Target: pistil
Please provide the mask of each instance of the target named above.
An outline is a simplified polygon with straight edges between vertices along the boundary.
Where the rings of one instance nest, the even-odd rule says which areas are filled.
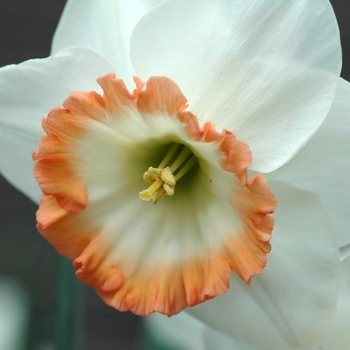
[[[176,182],[186,174],[197,162],[197,158],[194,156],[189,148],[181,144],[173,143],[166,155],[157,168],[150,167],[144,174],[143,178],[146,183],[150,185],[147,189],[140,192],[139,194],[139,198],[146,201],[151,201],[156,204],[166,195],[171,197],[174,195]]]

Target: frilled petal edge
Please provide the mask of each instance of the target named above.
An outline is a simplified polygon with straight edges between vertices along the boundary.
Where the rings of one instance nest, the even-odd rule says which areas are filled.
[[[148,333],[161,344],[165,346],[171,346],[176,349],[197,350],[260,350],[263,348],[271,349],[275,348],[276,344],[274,340],[269,344],[255,346],[248,342],[244,343],[218,331],[193,318],[186,313],[181,313],[180,315],[167,319],[159,315],[152,315],[144,321]],[[285,345],[282,349],[287,350],[303,349],[301,350],[347,350],[349,345],[350,339],[348,328],[350,320],[350,259],[341,262],[341,287],[337,305],[336,311],[329,326],[322,335],[318,338],[309,346],[296,347],[292,345]],[[264,328],[264,323],[258,326]]]
[[[285,348],[304,345],[312,342],[328,327],[333,316],[338,296],[340,263],[338,250],[327,214],[315,194],[295,188],[285,183],[269,182],[279,202],[275,215],[276,221],[273,240],[274,246],[268,264],[263,273],[254,279],[251,286],[245,286],[232,275],[231,282],[231,287],[228,293],[221,297],[190,309],[188,311],[210,326],[233,337],[239,341],[246,342],[255,346],[260,349],[271,349],[271,343],[276,348]]]
[[[195,116],[186,110],[186,99],[176,84],[166,77],[153,77],[145,84],[135,77],[136,88],[132,93],[128,92],[124,83],[112,73],[97,79],[104,92],[102,96],[94,92],[75,92],[63,102],[64,108],[54,108],[42,122],[46,135],[40,141],[39,150],[33,153],[35,176],[44,194],[37,214],[38,229],[62,254],[74,260],[77,276],[95,289],[107,304],[123,311],[130,310],[136,314],[147,315],[156,311],[169,315],[176,314],[186,307],[198,304],[226,292],[229,286],[230,270],[234,270],[247,284],[251,283],[252,276],[261,272],[266,264],[273,225],[272,214],[277,202],[261,174],[247,179],[247,168],[252,160],[249,147],[227,131],[219,132],[208,122],[201,128]],[[140,200],[138,193],[144,186],[142,178],[166,156],[175,143],[175,154],[168,170],[176,183],[176,193],[172,192],[171,197],[162,199],[156,207]],[[197,164],[192,174],[184,180],[187,173],[181,174],[188,164]],[[149,183],[150,189],[156,183],[156,178]],[[166,186],[158,178],[159,186]]]

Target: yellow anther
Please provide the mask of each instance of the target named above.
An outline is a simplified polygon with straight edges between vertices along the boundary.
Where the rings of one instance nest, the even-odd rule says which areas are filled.
[[[151,201],[155,204],[159,202],[165,195],[174,196],[176,181],[183,177],[197,162],[197,158],[194,156],[189,148],[183,145],[177,144],[172,144],[167,154],[158,167],[156,168],[151,167],[144,173],[143,178],[146,183],[150,185],[147,189],[140,192],[139,194],[139,198],[146,201]]]
[[[146,183],[150,184],[149,188],[139,193],[139,198],[143,200],[148,201],[152,200],[154,204],[158,203],[160,199],[161,199],[166,195],[173,196],[174,194],[176,181],[175,178],[171,172],[169,166],[164,169],[159,169],[151,167],[144,173],[143,177]]]

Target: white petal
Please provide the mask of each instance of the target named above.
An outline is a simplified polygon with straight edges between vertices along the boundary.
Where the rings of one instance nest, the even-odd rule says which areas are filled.
[[[344,246],[340,247],[341,261],[342,261],[349,258],[350,256],[350,243]]]
[[[146,330],[150,336],[166,349],[197,350],[260,350],[260,348],[256,349],[252,347],[236,340],[207,326],[199,320],[184,312],[181,313],[170,318],[167,318],[159,314],[154,314],[144,319],[144,322]]]
[[[101,90],[96,82],[96,78],[109,72],[113,69],[109,63],[99,55],[91,50],[83,48],[70,48],[46,59],[38,59],[27,61],[18,65],[6,66],[0,70],[0,141],[1,173],[9,182],[22,191],[33,200],[38,202],[41,195],[40,191],[32,173],[34,163],[31,158],[31,152],[37,149],[39,141],[43,134],[41,123],[42,118],[46,116],[51,109],[62,105],[63,101],[74,91],[79,90],[87,91],[92,90]]]
[[[340,267],[338,250],[330,226],[326,212],[320,204],[316,196],[311,193],[297,189],[283,183],[274,182],[270,184],[274,193],[279,201],[275,217],[276,221],[272,243],[272,247],[267,266],[260,276],[254,277],[251,286],[247,286],[233,275],[231,279],[231,286],[226,295],[187,310],[211,326],[230,335],[239,341],[250,343],[260,349],[283,349],[311,342],[328,326],[334,311],[337,300],[339,287],[339,271]]]
[[[295,186],[317,193],[324,205],[327,209],[334,225],[339,247],[350,243],[350,221],[349,217],[350,207],[350,182],[349,184],[350,163],[350,84],[343,79],[339,79],[334,102],[330,112],[324,123],[319,130],[303,149],[289,162],[283,167],[272,173],[267,175],[267,179],[271,179],[282,180],[290,183]]]
[[[163,315],[157,314],[153,314],[146,318],[144,320],[146,330],[151,336],[153,338],[166,348],[186,350],[206,350],[205,346],[203,342],[203,332],[207,331],[208,327],[200,321],[191,316],[183,312],[179,314],[168,318]]]
[[[97,0],[93,1],[77,0],[69,0],[65,8],[54,37],[52,45],[52,54],[58,51],[71,46],[82,46],[90,48],[96,51],[107,59],[114,67],[115,73],[128,84],[132,84],[133,69],[130,62],[129,55],[129,44],[131,33],[138,20],[146,13],[162,0]]]
[[[341,55],[338,30],[333,11],[328,1],[322,0],[279,1],[273,0],[242,1],[238,0],[174,0],[165,2],[143,17],[136,26],[131,39],[131,57],[136,73],[145,79],[151,75],[165,75],[174,80],[189,100],[191,110],[201,120],[210,120],[218,124],[218,128],[227,128],[251,146],[254,157],[253,169],[264,172],[272,171],[288,161],[316,130],[320,126],[330,109],[341,64]]]
[[[160,340],[165,344],[175,347],[187,350],[197,349],[214,350],[260,350],[264,347],[261,344],[257,346],[250,344],[240,342],[209,327],[204,326],[201,322],[193,319],[188,315],[183,313],[178,316],[167,319],[158,314],[146,319],[146,329],[154,337]],[[325,332],[325,334],[316,340],[312,345],[304,347],[284,346],[282,350],[335,350],[348,350],[350,342],[349,323],[350,325],[350,258],[342,263],[342,285],[335,315],[330,326]],[[256,325],[252,322],[251,327],[259,326],[264,329],[264,324]],[[269,349],[275,349],[274,343],[271,343]]]
[[[301,348],[304,350],[335,350],[333,349],[342,350],[348,350],[350,342],[350,334],[349,330],[350,320],[350,258],[342,262],[342,285],[340,295],[337,306],[336,312],[331,325],[324,335],[311,346]]]
[[[341,269],[342,275],[342,282],[339,299],[338,300],[336,312],[331,324],[326,330],[324,334],[311,345],[303,347],[295,347],[293,346],[283,347],[283,350],[291,350],[295,349],[304,350],[349,350],[350,338],[349,328],[350,322],[350,258],[342,263]],[[205,342],[205,350],[214,350],[218,349],[223,350],[259,350],[263,348],[261,346],[255,347],[245,344],[240,344],[241,347],[237,347],[237,341],[208,327],[206,327],[202,332],[204,339],[197,339],[197,341]],[[193,331],[193,322],[191,323],[187,321],[187,332],[190,332],[190,326]],[[179,331],[175,330],[173,332],[180,336]],[[270,349],[274,348],[274,344],[270,343]],[[165,322],[163,322],[163,329],[165,326]],[[261,325],[263,329],[265,325]]]
[[[203,333],[203,341],[205,345],[205,350],[218,350],[216,349],[225,350],[261,350],[261,347],[256,347],[246,343],[240,342],[232,338],[209,327],[207,327]],[[283,350],[287,350],[285,347]]]

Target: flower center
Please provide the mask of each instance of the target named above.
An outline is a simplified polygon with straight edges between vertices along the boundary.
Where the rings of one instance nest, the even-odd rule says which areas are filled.
[[[142,200],[148,201],[152,200],[155,205],[166,195],[171,197],[174,195],[176,182],[184,176],[197,162],[197,158],[188,147],[178,143],[173,143],[165,156],[157,168],[149,167],[147,171],[143,174],[143,178],[146,183],[150,185],[147,189],[140,192],[138,197]]]

